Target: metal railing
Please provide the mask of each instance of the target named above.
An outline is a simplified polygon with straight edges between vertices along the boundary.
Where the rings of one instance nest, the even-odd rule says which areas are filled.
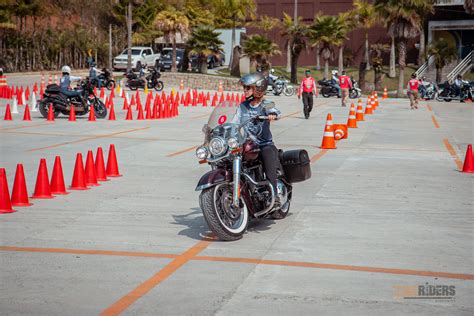
[[[455,79],[457,75],[461,74],[461,75],[468,71],[472,66],[473,68],[474,60],[474,51],[472,51],[447,75],[447,80],[450,82]]]
[[[417,77],[418,78],[422,77],[424,74],[428,69],[434,62],[434,56],[432,55],[430,55],[427,60],[426,60],[424,64],[423,64],[416,70],[415,74]]]

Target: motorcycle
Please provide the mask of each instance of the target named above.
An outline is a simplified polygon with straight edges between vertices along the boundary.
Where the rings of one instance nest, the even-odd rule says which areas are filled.
[[[92,105],[94,108],[95,116],[98,118],[105,118],[107,114],[107,109],[105,105],[94,93],[94,85],[88,80],[83,80],[78,85],[82,91],[81,98],[77,97],[68,97],[60,92],[60,87],[56,84],[51,84],[47,86],[42,99],[37,102],[37,107],[44,118],[48,118],[49,105],[52,104],[54,112],[54,117],[58,117],[61,113],[68,116],[73,105],[74,107],[76,115],[81,116],[88,114]]]
[[[320,86],[320,92],[323,97],[328,98],[333,96],[337,96],[339,99],[340,97],[339,91],[336,86],[337,85],[334,85],[332,80],[323,79],[318,81],[318,85]],[[353,99],[358,98],[361,96],[361,90],[358,86],[358,82],[351,78],[352,82],[352,88],[349,89],[349,98]]]
[[[109,90],[112,90],[115,86],[115,81],[111,73],[108,69],[104,68],[101,70],[102,72],[98,77],[98,79],[92,79],[91,82],[93,86],[98,87],[98,84],[100,80],[100,85],[101,87],[105,87]]]
[[[438,94],[436,96],[436,100],[440,102],[447,101],[445,102],[450,102],[453,100],[465,101],[469,99],[473,100],[474,93],[474,89],[472,85],[467,81],[463,81],[461,85],[460,91],[459,95],[455,90],[454,85],[449,84],[449,82],[445,82],[442,86],[440,86]]]
[[[278,96],[282,93],[286,96],[291,96],[296,93],[295,92],[295,88],[291,85],[289,84],[289,80],[285,79],[284,77],[276,76],[269,74],[268,79],[269,80],[269,84],[267,88],[267,93],[272,92],[273,92],[273,94]]]
[[[132,90],[136,90],[140,88],[145,89],[145,81],[148,88],[153,89],[159,91],[163,90],[164,86],[164,81],[158,80],[161,76],[160,72],[155,68],[151,68],[149,74],[143,78],[138,76],[133,72],[131,71],[124,74],[127,79],[125,84]]]
[[[424,89],[417,89],[419,90],[420,98],[424,99],[425,100],[433,100],[437,95],[438,91],[438,87],[434,83],[430,82],[424,82],[423,87],[424,85]]]
[[[205,219],[209,227],[220,240],[230,241],[240,239],[246,231],[250,219],[268,218],[279,219],[285,218],[289,212],[292,197],[293,183],[304,181],[311,177],[310,159],[306,150],[279,151],[280,166],[277,171],[278,178],[276,191],[265,175],[263,166],[259,156],[260,149],[244,128],[247,124],[251,124],[257,120],[261,121],[268,120],[268,116],[262,116],[254,117],[240,124],[232,123],[232,119],[237,111],[227,101],[218,105],[211,114],[207,124],[202,128],[205,135],[204,144],[196,149],[196,155],[201,164],[208,163],[212,170],[203,175],[197,184],[196,191],[201,191],[199,201]],[[265,109],[271,109],[275,104],[270,101],[265,101]],[[280,203],[275,203],[275,191]]]

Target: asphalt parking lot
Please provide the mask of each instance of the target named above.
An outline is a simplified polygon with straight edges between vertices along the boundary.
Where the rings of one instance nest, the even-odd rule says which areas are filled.
[[[266,219],[252,222],[244,238],[234,242],[220,242],[211,238],[199,207],[198,192],[193,191],[198,180],[210,167],[199,164],[193,149],[202,142],[201,128],[211,111],[211,107],[179,107],[179,117],[164,120],[125,121],[125,111],[121,110],[122,98],[115,99],[117,121],[100,120],[89,123],[85,117],[70,123],[65,115],[48,124],[37,112],[32,112],[32,122],[22,122],[23,106],[11,122],[0,120],[0,167],[5,169],[11,190],[17,162],[23,163],[30,196],[33,191],[40,158],[46,158],[50,172],[56,155],[61,156],[66,184],[70,185],[76,155],[102,146],[106,151],[111,143],[116,147],[121,177],[102,182],[100,186],[47,200],[31,199],[32,207],[15,207],[16,213],[0,214],[0,315],[271,315],[381,315],[474,315],[473,215],[474,175],[460,172],[467,145],[474,140],[474,104],[422,102],[419,110],[409,110],[408,100],[402,99],[381,100],[378,109],[349,131],[349,139],[338,141],[336,150],[320,150],[326,114],[331,113],[335,123],[347,123],[348,108],[340,108],[339,99],[317,99],[310,120],[304,120],[300,103],[296,97],[270,97],[282,112],[283,118],[272,126],[275,144],[282,149],[304,148],[310,153],[313,177],[308,181],[296,184],[289,217],[278,221]],[[455,291],[452,295],[427,298],[419,294],[420,286],[427,289],[431,286],[446,286]],[[3,116],[7,100],[0,99],[0,110]],[[40,77],[14,79],[30,83]]]

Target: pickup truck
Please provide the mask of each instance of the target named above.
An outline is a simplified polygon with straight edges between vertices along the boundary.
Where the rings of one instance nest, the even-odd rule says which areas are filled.
[[[146,65],[150,66],[154,66],[156,61],[160,59],[160,54],[155,54],[151,47],[131,47],[132,67],[134,71],[140,71],[141,67]],[[128,49],[125,49],[122,53],[114,58],[113,66],[114,70],[122,70],[127,69],[128,53]]]

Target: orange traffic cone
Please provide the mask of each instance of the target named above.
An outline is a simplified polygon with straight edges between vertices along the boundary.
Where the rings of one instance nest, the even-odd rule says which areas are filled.
[[[94,106],[90,106],[89,113],[88,121],[96,121]]]
[[[112,177],[118,177],[122,176],[119,172],[117,159],[114,144],[111,144],[109,148],[109,152],[107,164],[106,171],[107,176]]]
[[[463,166],[463,168],[462,172],[469,173],[474,173],[474,159],[472,150],[472,146],[470,143],[467,148],[467,149]]]
[[[333,126],[332,120],[332,116],[329,112],[327,116],[327,121],[325,127],[322,143],[320,148],[325,149],[336,149]]]
[[[223,92],[223,88],[222,83],[220,80],[218,88],[218,92],[221,92],[219,93]]]
[[[349,138],[348,137],[348,130],[347,125],[343,124],[334,124],[334,135],[336,140],[345,139]]]
[[[106,173],[105,165],[104,161],[103,152],[101,147],[98,147],[95,162],[96,174],[98,182],[99,181],[108,181]]]
[[[184,89],[184,80],[181,80],[180,83],[179,89],[182,90]]]
[[[54,105],[50,104],[48,110],[48,112],[47,121],[51,121],[50,122],[54,121],[55,116],[54,113],[53,106]]]
[[[138,111],[137,120],[144,120],[144,116],[143,109],[141,105],[142,104],[138,104]]]
[[[10,108],[10,106],[11,105],[7,104],[5,112],[4,120],[7,121],[12,121],[12,116]]]
[[[70,110],[68,121],[70,121],[75,122],[76,120],[75,110],[75,106],[73,105],[71,105]]]
[[[87,154],[85,170],[86,180],[86,184],[89,186],[98,186],[100,185],[97,180],[95,165],[94,163],[92,151],[90,149]]]
[[[133,120],[132,110],[132,106],[129,106],[127,112],[125,120]]]
[[[70,193],[66,191],[66,190],[63,173],[61,160],[60,156],[56,156],[55,158],[55,162],[53,168],[53,172],[51,177],[51,181],[50,185],[51,191],[54,195],[66,195]]]
[[[72,190],[88,190],[89,188],[87,187],[86,178],[83,162],[81,153],[77,153],[75,165],[74,172],[71,185],[70,188]]]
[[[38,171],[34,194],[33,194],[32,198],[43,199],[50,199],[55,197],[51,194],[51,192],[50,185],[48,177],[48,173],[47,168],[46,161],[43,157],[40,161],[40,163]]]
[[[363,100],[359,99],[356,114],[356,121],[364,121],[364,114],[362,105],[362,101]]]
[[[379,105],[377,93],[376,91],[374,94],[373,101],[374,99],[374,109],[378,109],[377,108]]]
[[[349,114],[349,117],[347,122],[347,126],[350,128],[357,128],[357,123],[355,109],[354,103],[352,103],[351,106]]]
[[[29,202],[25,178],[23,166],[22,164],[17,164],[17,167],[14,182],[12,194],[11,198],[11,202],[13,206],[30,206],[33,204]]]
[[[8,187],[8,183],[6,175],[6,172],[4,168],[0,168],[0,214],[3,214],[16,212],[16,210],[13,210],[10,198],[10,195]]]
[[[109,116],[109,120],[115,121],[116,119],[115,113],[114,110],[114,105],[112,104],[110,108]]]
[[[365,112],[364,114],[368,115],[369,114],[373,114],[371,101],[371,97],[369,95],[367,102]]]
[[[383,97],[383,101],[384,100],[388,98],[388,92],[386,87],[384,87]]]
[[[23,119],[23,121],[31,121],[31,117],[29,107],[27,106],[25,106],[24,114]]]

